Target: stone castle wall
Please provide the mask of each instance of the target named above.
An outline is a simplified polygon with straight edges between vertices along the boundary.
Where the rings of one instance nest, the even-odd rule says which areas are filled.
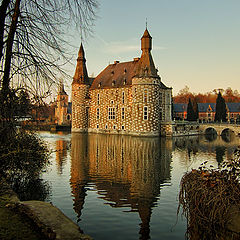
[[[75,132],[87,132],[88,130],[88,108],[89,106],[88,101],[89,85],[83,84],[73,84],[72,87],[72,131]]]
[[[132,85],[119,88],[101,88],[88,91],[89,87],[88,85],[72,85],[72,132],[89,132],[121,134],[159,136],[161,133],[167,135],[172,132],[168,127],[166,131],[162,131],[161,123],[169,121],[171,116],[171,90],[167,89],[162,89],[160,86],[160,80],[155,78],[134,78]]]

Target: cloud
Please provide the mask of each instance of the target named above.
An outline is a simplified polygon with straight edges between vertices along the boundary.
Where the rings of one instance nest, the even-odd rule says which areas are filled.
[[[101,37],[102,36],[97,35],[97,38],[103,43],[104,51],[105,51],[111,54],[116,54],[125,53],[136,52],[141,50],[139,39],[130,39],[122,41],[120,41],[108,42]],[[157,46],[153,45],[154,51],[165,50],[166,48],[161,46]],[[137,44],[131,44],[132,42],[135,43],[139,43]]]

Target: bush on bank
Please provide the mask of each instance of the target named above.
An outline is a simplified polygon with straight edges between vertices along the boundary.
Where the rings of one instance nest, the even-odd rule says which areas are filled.
[[[11,139],[7,135],[4,141],[1,141],[0,150],[0,176],[4,177],[13,189],[19,196],[21,200],[33,199],[44,200],[48,192],[48,188],[46,184],[41,181],[40,176],[41,172],[45,169],[48,163],[49,151],[45,143],[34,133],[28,132],[22,130],[18,130],[11,134]],[[35,196],[30,197],[33,193]]]
[[[206,162],[198,169],[194,169],[183,176],[180,184],[179,203],[178,214],[181,206],[183,210],[183,214],[187,217],[187,228],[186,237],[191,240],[226,239],[240,239],[239,233],[229,231],[229,224],[231,221],[230,213],[234,207],[234,209],[239,209],[234,213],[240,216],[240,150],[236,150],[233,159],[230,161],[226,161],[221,164],[218,169],[210,169],[205,166]]]

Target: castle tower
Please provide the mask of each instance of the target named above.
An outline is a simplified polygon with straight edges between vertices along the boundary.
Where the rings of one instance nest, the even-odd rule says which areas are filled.
[[[140,59],[139,62],[138,71],[137,69],[136,75],[142,77],[144,76],[155,77],[159,78],[158,74],[157,76],[157,71],[155,67],[151,53],[152,47],[152,38],[147,29],[148,28],[146,28],[143,35],[141,39],[141,46],[142,54]]]
[[[55,112],[56,123],[59,125],[63,125],[68,123],[67,116],[68,98],[68,96],[64,89],[64,85],[62,80],[60,80],[58,92],[56,105]]]
[[[142,52],[141,57],[138,62],[138,65],[136,69],[135,76],[132,80],[132,86],[133,104],[132,108],[133,114],[132,123],[133,130],[140,132],[150,133],[150,135],[156,135],[156,136],[160,134],[160,113],[161,111],[159,103],[159,94],[161,83],[160,77],[158,76],[157,71],[155,67],[151,53],[152,45],[152,38],[149,33],[147,29],[146,29],[141,39],[141,48]]]
[[[84,51],[82,43],[81,45],[78,53],[77,64],[72,84],[72,132],[87,132],[88,128],[88,116],[89,102],[88,104],[89,96],[89,80],[86,65],[86,61]]]

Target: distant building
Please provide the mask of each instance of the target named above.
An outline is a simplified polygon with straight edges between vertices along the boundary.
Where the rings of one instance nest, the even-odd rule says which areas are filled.
[[[213,122],[215,118],[216,107],[216,103],[198,103],[199,119],[200,122]],[[240,122],[240,103],[226,103],[227,111],[227,121],[231,123],[233,123]],[[187,118],[187,104],[183,103],[176,103],[174,104],[173,105],[173,114],[175,119],[178,120],[186,120]]]
[[[64,86],[62,82],[61,82],[59,86],[58,95],[57,93],[57,98],[55,106],[55,123],[58,125],[70,125],[71,123],[72,104],[68,102],[68,96],[64,89]]]
[[[122,62],[116,61],[112,64],[108,65],[92,82],[88,76],[85,56],[82,44],[79,51],[78,56],[76,69],[72,84],[72,132],[85,132],[123,134],[152,136],[167,135],[172,135],[171,110],[171,105],[172,89],[167,87],[163,84],[155,66],[151,53],[152,45],[152,38],[146,28],[141,40],[141,46],[142,54],[140,58],[134,58],[134,60],[129,62]]]
[[[240,123],[240,103],[226,103],[227,107],[227,117],[230,122],[236,122]]]
[[[216,107],[216,103],[198,103],[199,119],[200,122],[213,122],[215,118]]]
[[[189,104],[183,103],[176,103],[178,104],[173,104],[173,119],[176,120],[185,120],[187,117],[187,105]]]

